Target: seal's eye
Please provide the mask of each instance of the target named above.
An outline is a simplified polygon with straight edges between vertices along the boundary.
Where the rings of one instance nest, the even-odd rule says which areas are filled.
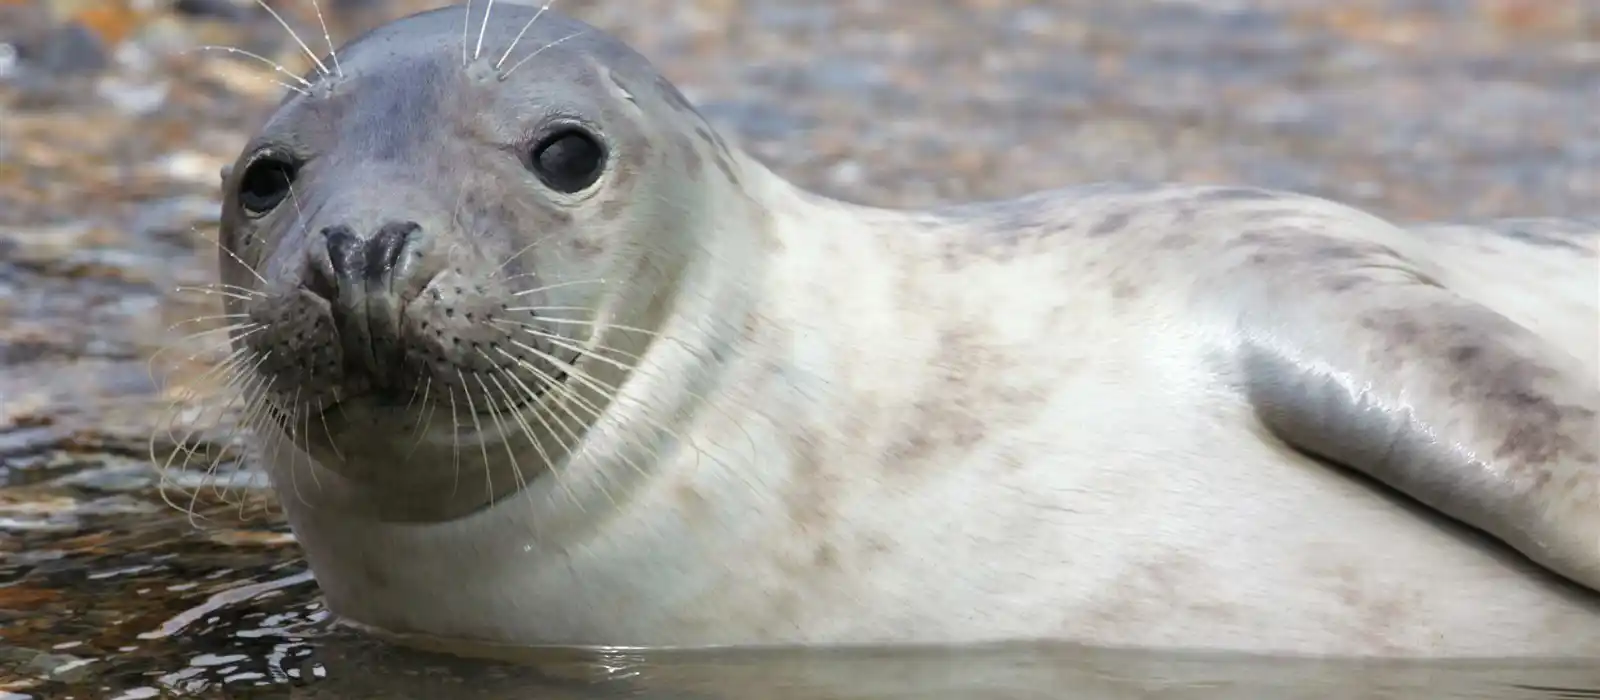
[[[530,168],[546,185],[562,193],[570,194],[578,192],[593,184],[601,174],[605,153],[600,143],[589,134],[577,129],[565,129],[544,137],[531,151]]]
[[[238,193],[241,206],[251,215],[261,215],[275,208],[290,193],[290,187],[296,177],[296,165],[283,157],[270,155],[258,158],[249,164],[240,180]]]

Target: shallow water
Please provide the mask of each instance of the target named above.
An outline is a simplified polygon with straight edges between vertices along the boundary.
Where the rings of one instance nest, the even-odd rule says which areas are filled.
[[[202,44],[232,44],[303,66],[272,21],[224,0],[185,3],[203,16],[131,0],[0,0],[0,699],[145,697],[514,698],[1565,698],[1600,697],[1600,660],[1418,664],[1244,658],[1029,646],[968,649],[676,652],[524,650],[494,663],[400,649],[330,621],[289,534],[269,509],[239,513],[206,493],[193,504],[210,517],[197,528],[161,498],[146,455],[174,394],[152,382],[145,367],[155,351],[194,329],[171,324],[215,312],[215,299],[174,289],[210,281],[218,173],[277,96],[255,65],[180,51]],[[713,119],[783,174],[829,194],[872,203],[910,205],[1011,195],[1062,184],[1109,179],[1258,183],[1336,197],[1398,219],[1600,214],[1600,8],[1589,0],[949,0],[911,5],[865,0],[569,0],[562,7],[625,38],[653,60]],[[329,0],[324,5],[365,11],[334,18],[337,37],[423,1]],[[310,30],[309,3],[281,2],[292,23]],[[193,366],[177,385],[199,383]]]

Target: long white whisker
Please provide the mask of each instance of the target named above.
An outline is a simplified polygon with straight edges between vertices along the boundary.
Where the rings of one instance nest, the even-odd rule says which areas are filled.
[[[271,67],[274,71],[288,76],[301,85],[296,85],[273,78],[266,78],[271,82],[302,95],[309,96],[308,88],[312,87],[312,83],[293,73],[274,61],[258,54],[246,50],[233,47],[216,45],[203,45],[188,49],[180,53],[211,51],[218,51],[247,57]]]
[[[176,287],[174,291],[194,291],[204,293],[214,291],[227,291],[245,295],[252,298],[264,298],[269,296],[265,293],[238,285],[222,283],[213,283],[201,286],[188,285]]]
[[[417,435],[408,451],[406,458],[408,462],[427,434],[427,428],[431,426],[431,418],[437,405],[428,403],[428,398],[431,387],[431,375],[425,379],[421,400],[423,407],[419,414],[416,429]]]
[[[603,279],[579,280],[557,283],[513,293],[511,296],[522,296],[568,287],[586,284],[606,284],[607,280]]]
[[[534,437],[530,426],[519,415],[514,413],[522,423],[525,431],[559,487],[567,496],[570,502],[578,506],[581,512],[585,511],[580,501],[572,491],[563,478],[558,463],[543,448],[541,444]],[[558,440],[567,453],[563,458],[570,458],[572,450],[576,447],[576,443],[581,440],[565,423],[555,416],[550,417],[573,439],[574,444],[568,446],[551,428],[550,422],[545,419],[541,412],[535,409],[534,416],[544,429]],[[503,368],[498,372],[515,384],[529,397],[536,397],[538,393],[533,391],[517,377]],[[521,366],[532,371],[537,375],[544,374],[529,364],[513,357]],[[497,385],[502,387],[502,391],[507,391],[496,377],[491,376]],[[559,385],[545,382],[553,387]]]
[[[480,30],[472,57],[475,61],[479,58],[487,26],[494,4],[495,0],[488,0],[482,22],[480,26]]]
[[[558,392],[589,412],[594,419],[601,418],[602,410],[587,399],[579,392],[539,369],[534,365],[504,351],[496,349],[522,368],[530,372],[552,392]],[[574,366],[566,365],[568,376],[600,393],[613,398],[617,396],[615,388],[589,376]],[[645,475],[646,471],[626,453],[622,452],[618,455],[628,467],[638,474]],[[557,402],[580,426],[586,421],[563,401]],[[516,376],[507,372],[506,376],[531,396],[537,395]],[[549,355],[528,347],[516,341],[512,343],[528,349],[547,361],[555,361]],[[575,442],[581,442],[581,438],[570,430],[563,421],[554,417]],[[665,428],[651,420],[654,427],[675,436],[676,432]],[[602,493],[615,504],[615,501],[610,492],[602,489]]]
[[[488,404],[490,415],[498,431],[504,435],[505,427],[499,416],[500,412],[493,395],[483,381],[479,373],[474,372],[474,378],[484,393],[485,400]],[[502,439],[501,442],[511,463],[513,475],[517,483],[519,490],[526,488],[527,483],[522,474],[520,466],[509,439]],[[514,415],[516,414],[511,405],[508,398],[507,410]]]
[[[539,9],[535,14],[521,29],[499,59],[495,63],[494,67],[497,71],[520,41],[528,30],[544,13],[555,0],[548,0]]]
[[[472,419],[475,432],[479,437],[478,441],[482,455],[490,506],[494,504],[494,491],[492,479],[492,468],[489,461],[487,446],[482,438],[482,425],[478,417],[478,413],[463,373],[458,368],[456,372],[460,381],[464,396],[467,402],[469,414]]]
[[[656,331],[613,323],[589,320],[575,319],[565,319],[540,316],[538,321],[552,323],[560,325],[573,325],[589,327],[596,327],[609,330],[613,329],[622,331],[647,335],[652,337],[657,335]],[[507,311],[531,311],[538,307],[510,307]]]
[[[166,330],[171,331],[177,330],[183,326],[208,321],[236,319],[248,319],[250,314],[240,313],[233,313],[229,314],[219,314],[199,316],[176,322],[168,326]],[[183,339],[188,340],[201,335],[236,329],[247,326],[252,324],[235,324],[233,325],[205,330]]]
[[[466,67],[470,62],[468,51],[470,28],[470,22],[472,11],[472,4],[470,0],[465,3],[461,42],[462,56],[462,66]]]
[[[337,57],[336,48],[331,38],[325,18],[321,10],[317,0],[310,0],[316,14],[330,52],[330,58],[334,64],[335,71],[339,78],[343,78],[342,70]]]
[[[462,425],[459,421],[454,387],[449,387],[446,381],[449,392],[449,399],[451,410],[452,436],[452,449],[454,465],[454,476],[451,496],[454,497],[458,493],[461,473],[460,460],[461,447],[460,442],[460,432]]]
[[[496,269],[496,274],[504,273],[506,267],[519,257],[528,251],[553,238],[554,234],[547,233],[509,256]],[[527,273],[507,278],[508,282],[519,277],[531,275],[533,273]]]
[[[327,67],[284,19],[263,0],[257,0],[257,4],[267,11],[289,34],[291,38],[313,62],[325,77],[331,74]]]
[[[500,75],[500,80],[505,80],[513,72],[521,66],[534,58],[544,51],[559,45],[584,33],[584,30],[580,30],[556,40],[533,52],[516,63]]]
[[[249,301],[256,297],[220,290],[197,287],[179,286],[174,289],[178,292],[197,292],[205,295],[220,296],[243,301]]]
[[[512,416],[520,425],[547,470],[551,473],[557,484],[572,502],[579,506],[580,511],[584,510],[581,504],[564,481],[555,461],[546,451],[531,427],[518,411],[511,410]],[[510,403],[510,392],[495,375],[491,375],[491,379]],[[550,426],[537,409],[532,409],[535,419],[549,432]],[[496,372],[516,381],[506,370],[497,367]],[[480,351],[486,358],[488,356]]]

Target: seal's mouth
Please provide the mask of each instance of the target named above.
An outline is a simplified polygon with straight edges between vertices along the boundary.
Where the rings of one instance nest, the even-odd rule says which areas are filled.
[[[333,398],[323,401],[317,413],[319,417],[326,417],[358,405],[366,409],[403,416],[408,416],[421,411],[437,410],[441,406],[450,409],[449,401],[436,397],[424,399],[419,386],[403,394],[391,389],[370,388],[351,393],[342,392]],[[519,412],[534,407],[559,386],[569,381],[569,372],[563,367],[555,370],[541,386],[528,393],[512,394],[508,392],[499,400],[490,405],[480,399],[469,401],[457,398],[453,409],[462,415],[488,418],[513,412]]]

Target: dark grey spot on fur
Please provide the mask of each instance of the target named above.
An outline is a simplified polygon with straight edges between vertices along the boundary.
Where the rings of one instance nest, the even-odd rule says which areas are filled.
[[[1164,235],[1157,243],[1157,246],[1162,249],[1171,250],[1181,250],[1192,246],[1197,242],[1194,234],[1186,230],[1181,230]]]
[[[1493,222],[1487,227],[1506,237],[1541,247],[1559,248],[1594,255],[1594,250],[1579,243],[1579,239],[1585,237],[1592,238],[1600,234],[1600,222],[1585,223],[1577,221],[1553,219],[1513,219]]]
[[[627,211],[628,207],[628,201],[622,198],[613,198],[602,203],[599,207],[599,215],[602,220],[607,221],[614,221]]]
[[[1339,273],[1327,275],[1322,281],[1323,288],[1328,291],[1336,293],[1344,293],[1360,287],[1371,282],[1371,278],[1351,273]]]
[[[1493,457],[1517,465],[1543,465],[1567,458],[1593,460],[1598,446],[1581,444],[1573,438],[1577,426],[1593,423],[1597,416],[1593,408],[1567,404],[1554,398],[1551,389],[1559,388],[1564,381],[1554,369],[1524,356],[1506,342],[1510,336],[1526,332],[1480,306],[1459,306],[1425,310],[1390,310],[1369,312],[1363,319],[1363,327],[1385,334],[1394,348],[1406,348],[1407,354],[1443,358],[1449,365],[1451,400],[1477,406],[1486,414],[1480,425],[1496,427],[1500,434],[1494,445]]]
[[[954,227],[966,233],[950,237],[943,254],[945,263],[954,269],[975,255],[1002,260],[1010,256],[1020,243],[1071,229],[1071,222],[1065,221],[1055,212],[1059,199],[1047,192],[1011,200],[971,203],[933,208],[925,212],[923,224],[930,228]]]
[[[714,154],[714,160],[718,168],[731,184],[740,184],[740,180],[733,168],[731,161],[726,157],[724,153],[720,151]]]
[[[658,78],[656,82],[657,90],[664,101],[675,110],[688,115],[692,115],[699,120],[701,116],[694,107],[681,93],[677,88],[664,78]]]
[[[712,145],[719,155],[731,159],[731,151],[718,133],[707,126],[697,126],[695,130],[696,134],[706,142]]]
[[[704,167],[702,158],[699,151],[689,137],[681,133],[675,135],[675,140],[680,151],[680,155],[683,160],[685,172],[692,178],[697,178],[701,176]]]
[[[1271,201],[1281,199],[1286,195],[1282,193],[1257,187],[1219,187],[1206,190],[1198,194],[1197,198],[1201,201],[1210,202],[1235,201]]]
[[[1127,227],[1132,217],[1131,213],[1125,210],[1111,213],[1096,223],[1087,234],[1094,237],[1106,236],[1119,232]]]

